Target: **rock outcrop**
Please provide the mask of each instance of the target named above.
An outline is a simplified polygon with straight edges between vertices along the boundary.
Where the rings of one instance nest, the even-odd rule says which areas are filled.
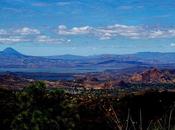
[[[157,70],[159,69],[154,68],[150,70],[147,70],[141,73],[137,73],[130,77],[129,81],[131,82],[135,82],[148,83],[167,83],[171,82],[171,77],[167,74],[164,73],[164,72]]]

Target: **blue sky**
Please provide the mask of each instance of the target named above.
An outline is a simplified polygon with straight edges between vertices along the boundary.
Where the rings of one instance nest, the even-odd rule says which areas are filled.
[[[147,51],[160,52],[175,52],[175,0],[102,0],[0,0],[0,51],[7,47],[12,47],[25,54],[34,55],[59,55],[66,54],[85,55],[108,54],[123,54]]]

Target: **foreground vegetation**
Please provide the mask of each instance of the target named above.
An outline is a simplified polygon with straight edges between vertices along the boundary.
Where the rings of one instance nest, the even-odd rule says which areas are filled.
[[[0,130],[68,130],[138,130],[175,130],[175,114],[174,110],[175,106],[175,93],[166,91],[160,92],[157,90],[150,90],[134,93],[127,93],[123,90],[90,90],[79,93],[74,94],[68,93],[63,89],[47,89],[44,83],[40,82],[36,82],[36,83],[19,91],[13,91],[4,89],[0,89]]]

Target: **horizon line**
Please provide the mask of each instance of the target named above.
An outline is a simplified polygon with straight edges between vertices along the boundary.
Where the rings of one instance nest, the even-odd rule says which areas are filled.
[[[164,54],[171,53],[175,53],[175,52],[168,52],[154,51],[143,51],[132,53],[125,53],[121,54],[113,53],[105,53],[99,54],[85,55],[79,55],[67,53],[66,54],[62,54],[58,55],[60,54],[56,55],[58,54],[52,55],[33,55],[21,53],[18,49],[14,49],[13,47],[7,47],[4,49],[0,50],[0,52],[3,52],[7,49],[11,49],[21,54],[21,55],[30,56],[46,57],[59,56],[68,56],[66,55],[72,56],[76,56],[87,57],[94,56],[109,55],[131,55],[141,53],[160,53]]]

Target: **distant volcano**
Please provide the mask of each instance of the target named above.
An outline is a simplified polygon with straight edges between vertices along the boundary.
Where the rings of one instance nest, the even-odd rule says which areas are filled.
[[[14,49],[9,47],[10,48],[7,48],[0,52],[0,56],[6,56],[13,57],[17,57],[24,56],[24,55]]]

